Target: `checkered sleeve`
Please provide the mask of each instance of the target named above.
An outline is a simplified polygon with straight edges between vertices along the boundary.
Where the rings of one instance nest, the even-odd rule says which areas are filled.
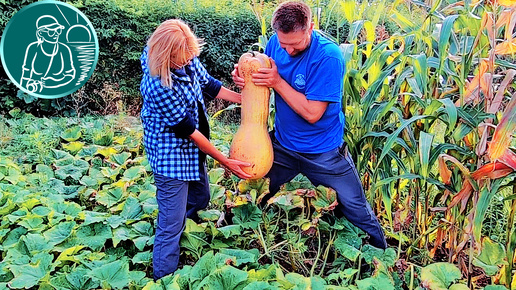
[[[193,66],[198,76],[204,98],[209,101],[213,100],[218,94],[222,86],[222,82],[212,77],[207,71],[198,58],[194,58],[193,62]]]

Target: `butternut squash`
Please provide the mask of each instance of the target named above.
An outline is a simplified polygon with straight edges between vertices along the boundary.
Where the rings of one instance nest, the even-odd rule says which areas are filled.
[[[268,87],[255,85],[252,81],[252,74],[262,67],[270,68],[271,64],[267,56],[258,52],[250,52],[242,55],[239,60],[238,65],[238,71],[240,76],[244,78],[245,84],[242,90],[241,117],[241,124],[233,139],[230,149],[230,158],[248,162],[252,164],[252,166],[241,168],[247,173],[253,176],[249,179],[258,179],[264,177],[273,165],[273,153],[272,144],[267,129],[267,123],[269,112],[269,105],[270,91]]]

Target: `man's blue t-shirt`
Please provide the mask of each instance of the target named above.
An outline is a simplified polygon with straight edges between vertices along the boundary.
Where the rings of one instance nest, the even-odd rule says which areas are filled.
[[[323,153],[336,148],[342,144],[344,131],[345,119],[342,109],[343,81],[345,66],[343,57],[338,46],[314,30],[311,36],[311,43],[307,49],[295,56],[290,56],[280,45],[276,34],[271,37],[266,47],[265,54],[271,57],[277,65],[280,76],[296,90],[305,95],[308,100],[322,101],[329,102],[327,109],[319,121],[312,125],[295,112],[283,99],[279,94],[275,91],[275,106],[276,110],[275,123],[275,136],[281,145],[290,150],[302,153]]]

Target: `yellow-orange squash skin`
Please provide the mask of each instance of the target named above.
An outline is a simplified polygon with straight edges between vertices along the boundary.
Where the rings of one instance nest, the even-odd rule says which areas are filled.
[[[264,177],[273,165],[273,152],[272,145],[267,128],[267,123],[269,112],[269,105],[270,91],[268,87],[262,86],[256,86],[252,81],[252,74],[262,67],[270,68],[271,64],[267,56],[257,52],[250,52],[242,55],[239,60],[238,65],[238,71],[240,76],[244,78],[245,84],[242,90],[241,119],[241,124],[236,134],[233,139],[230,149],[230,158],[239,160],[251,163],[253,166],[241,168],[247,173],[252,175],[250,179],[258,179]]]

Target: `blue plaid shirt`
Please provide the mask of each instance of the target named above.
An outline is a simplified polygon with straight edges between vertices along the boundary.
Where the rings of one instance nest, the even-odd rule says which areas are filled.
[[[154,173],[185,181],[199,180],[199,150],[195,143],[188,138],[181,138],[171,129],[189,115],[195,123],[195,127],[199,130],[199,111],[205,113],[205,102],[203,96],[210,100],[214,99],[221,86],[221,82],[210,76],[198,58],[194,58],[191,63],[182,70],[175,70],[171,71],[172,88],[165,87],[161,83],[160,77],[151,77],[147,62],[148,47],[146,47],[141,57],[141,62],[143,73],[140,89],[143,99],[143,106],[141,112],[141,116],[144,133],[143,140],[148,161]],[[207,89],[211,94],[207,93]],[[202,105],[202,109],[198,106]]]

